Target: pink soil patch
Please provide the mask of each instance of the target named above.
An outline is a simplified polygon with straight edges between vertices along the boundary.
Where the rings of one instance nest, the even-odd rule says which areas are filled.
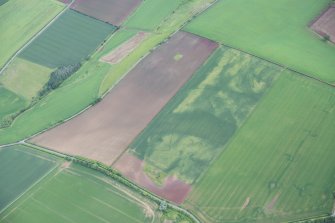
[[[136,34],[136,35],[126,42],[122,44],[122,45],[115,49],[113,51],[106,55],[101,58],[101,61],[113,64],[119,63],[135,49],[139,46],[142,41],[149,35],[149,33],[141,32],[140,32]]]
[[[153,118],[176,93],[217,47],[217,44],[209,40],[184,32],[177,32],[170,40],[163,44],[145,58],[119,82],[107,96],[98,104],[67,122],[39,135],[31,140],[34,143],[63,153],[77,155],[100,161],[106,164],[112,164],[128,146],[140,132],[144,129]],[[175,61],[174,57],[178,54],[184,55],[181,59]]]
[[[145,174],[144,169],[144,162],[136,157],[126,152],[116,163],[114,167],[122,173],[122,174],[138,184],[161,197],[178,204],[182,204],[191,190],[191,186],[179,180],[173,176],[168,177],[165,182],[163,186],[158,186]]]
[[[323,37],[328,36],[330,37],[330,41],[334,43],[335,43],[335,5],[332,5],[319,16],[316,20],[312,22],[311,27],[314,31]]]
[[[82,13],[98,19],[112,24],[118,26],[136,9],[141,2],[141,0],[77,0],[72,4],[71,8]]]

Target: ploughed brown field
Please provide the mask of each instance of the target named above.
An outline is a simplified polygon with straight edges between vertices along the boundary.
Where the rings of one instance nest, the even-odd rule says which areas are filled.
[[[139,32],[133,37],[108,54],[102,57],[101,60],[101,61],[106,62],[112,64],[116,64],[120,62],[126,57],[135,49],[136,49],[147,36],[151,34],[143,32],[142,32]]]
[[[147,125],[152,119],[209,56],[217,46],[217,44],[209,40],[184,32],[178,32],[169,40],[158,48],[144,59],[120,81],[118,85],[99,103],[73,119],[32,139],[33,143],[64,153],[83,156],[92,159],[97,160],[109,165],[113,163],[122,153],[132,141]]]
[[[82,13],[98,19],[112,24],[118,26],[134,11],[141,2],[141,0],[76,0],[71,6],[71,8]]]
[[[311,27],[315,32],[324,37],[327,36],[329,36],[331,42],[335,43],[335,4],[334,4],[327,9],[316,21],[315,20],[311,26]]]
[[[152,192],[166,199],[175,203],[180,204],[185,200],[188,194],[191,190],[191,185],[187,184],[180,180],[179,180],[174,176],[170,176],[166,178],[163,185],[157,185],[145,174],[144,169],[144,161],[139,159],[135,156],[129,153],[125,153],[114,165],[113,167],[119,170],[123,175]]]

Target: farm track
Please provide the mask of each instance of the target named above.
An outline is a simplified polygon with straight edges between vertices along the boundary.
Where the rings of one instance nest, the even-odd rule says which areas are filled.
[[[37,38],[49,27],[64,13],[68,10],[75,1],[76,0],[71,0],[73,1],[69,4],[57,15],[47,24],[37,33],[25,44],[17,51],[16,52],[6,63],[1,69],[0,71],[0,75],[2,74],[4,70],[8,67],[15,58],[26,48]]]

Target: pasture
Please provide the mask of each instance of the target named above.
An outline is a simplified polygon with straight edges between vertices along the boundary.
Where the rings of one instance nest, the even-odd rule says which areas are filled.
[[[57,161],[52,157],[48,155],[43,154],[39,152],[20,145],[13,146],[0,148],[0,216],[0,223],[1,221],[2,211],[11,203],[27,190],[51,170],[57,166]]]
[[[287,222],[330,213],[334,202],[332,193],[335,188],[334,146],[335,142],[334,134],[335,130],[335,92],[333,88],[321,83],[300,76],[294,73],[284,71],[269,92],[259,104],[248,120],[236,133],[234,137],[222,154],[218,157],[198,183],[194,187],[186,203],[187,206],[206,218],[208,222]]]
[[[17,95],[13,92],[7,89],[3,86],[0,83],[0,123],[4,121],[5,117],[8,115],[15,113],[26,106],[27,106],[28,102],[21,97]]]
[[[159,184],[163,182],[167,176],[175,175],[190,184],[194,183],[199,176],[207,170],[213,160],[222,151],[229,140],[244,122],[282,70],[278,67],[246,54],[221,46],[207,61],[164,108],[135,140],[130,146],[130,152],[145,162],[144,168],[136,171],[143,171],[154,181]]]
[[[0,67],[2,67],[11,56],[18,50],[39,31],[65,7],[60,3],[53,0],[46,0],[42,1],[38,0],[10,0],[5,4],[0,7],[0,30],[2,30],[0,38]]]
[[[220,42],[281,64],[301,72],[321,79],[330,83],[335,83],[334,69],[335,53],[335,47],[330,44],[325,42],[309,29],[309,23],[323,11],[331,1],[329,0],[282,0],[278,1],[258,0],[226,0],[224,1],[218,1],[214,6],[191,22],[185,29],[185,30]]]
[[[79,63],[88,58],[98,47],[115,29],[115,27],[98,20],[89,17],[72,10],[68,10],[59,18],[24,50],[19,56],[22,58],[38,64],[52,68]]]
[[[71,8],[79,12],[109,23],[116,26],[120,26],[125,19],[135,10],[142,1],[140,0],[93,0],[95,1],[87,0],[82,0],[74,2],[71,6]]]
[[[106,164],[112,164],[137,135],[151,120],[167,102],[189,78],[192,74],[207,58],[217,46],[214,42],[184,32],[180,32],[175,35],[168,41],[144,59],[131,71],[123,78],[120,82],[101,102],[82,114],[67,122],[32,139],[32,142],[39,145],[69,154],[79,155],[100,161]],[[174,58],[176,54],[182,54],[183,58],[177,61]],[[61,142],[58,138],[62,138]]]
[[[80,222],[84,223],[89,222],[118,222],[141,223],[151,222],[153,214],[149,206],[144,206],[137,198],[131,197],[115,188],[109,179],[86,168],[75,165],[68,166],[68,164],[51,173],[41,182],[29,191],[20,199],[4,212],[0,214],[0,222],[10,222],[14,223],[19,222],[34,223],[37,218],[39,222],[48,222],[52,223],[65,222]]]
[[[52,69],[31,62],[20,58],[13,59],[13,61],[0,76],[0,83],[8,89],[15,93],[26,100],[31,101],[33,97],[37,95],[38,91],[42,89],[43,85],[48,81]]]
[[[142,3],[132,15],[128,17],[127,21],[122,26],[129,28],[134,28],[142,30],[152,30],[156,29],[161,22],[169,16],[174,13],[177,8],[182,4],[183,0],[168,0],[170,1],[162,0],[147,0]]]

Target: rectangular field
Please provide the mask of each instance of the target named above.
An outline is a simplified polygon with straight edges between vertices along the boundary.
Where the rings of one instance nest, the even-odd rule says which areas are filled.
[[[90,16],[117,26],[121,25],[124,20],[133,12],[142,1],[140,0],[93,0],[95,1],[89,0],[79,0],[81,1],[76,1],[72,4],[71,8],[82,13]]]
[[[4,212],[0,214],[0,222],[5,223],[9,222],[14,223],[18,223],[22,222],[29,223],[35,223],[37,218],[39,222],[57,223],[61,222],[102,223],[112,222],[147,223],[152,222],[154,213],[150,206],[145,206],[145,203],[134,197],[133,195],[129,196],[129,192],[122,192],[114,187],[112,182],[107,178],[88,169],[80,166],[66,164],[53,172],[20,199],[15,202],[11,207]]]
[[[103,101],[79,116],[51,130],[36,137],[32,140],[34,143],[66,153],[79,155],[110,164],[126,149],[129,144],[188,79],[192,74],[207,58],[217,46],[215,43],[184,32],[179,32],[168,41],[144,59],[105,97]]]
[[[279,67],[268,63],[232,49],[220,47],[207,61],[164,108],[135,140],[130,146],[130,153],[134,154],[137,158],[129,158],[130,154],[126,154],[116,163],[115,167],[128,176],[137,180],[140,184],[153,189],[152,182],[160,186],[168,184],[174,176],[189,184],[194,183],[199,176],[204,173],[213,160],[223,149],[226,144],[253,110],[257,103],[267,91],[281,71]],[[187,195],[184,184],[180,183],[174,186],[175,191],[185,192],[177,195],[178,201],[173,195],[165,196],[180,204]]]
[[[53,0],[10,0],[5,4],[0,7],[0,13],[1,17],[0,22],[0,30],[2,30],[0,37],[0,67],[2,67],[8,59],[51,20],[64,8],[63,4]]]
[[[14,146],[0,148],[0,215],[0,219],[5,207],[6,207],[16,199],[45,175],[51,170],[57,166],[57,162],[54,157],[49,156],[28,148],[20,145],[16,145]]]
[[[330,213],[334,202],[332,194],[335,188],[335,168],[334,164],[335,150],[335,89],[319,82],[305,78],[293,73],[285,72],[279,78],[271,90],[260,103],[247,121],[240,129],[224,151],[195,186],[186,202],[186,206],[192,209],[209,222],[287,222]]]
[[[90,55],[107,37],[111,33],[115,30],[115,27],[100,21],[81,14],[72,10],[68,10],[63,14],[46,30],[25,49],[18,57],[52,68],[79,63]]]
[[[311,26],[312,29],[320,35],[325,38],[327,36],[330,38],[328,39],[334,43],[335,43],[335,5],[333,2],[333,5],[326,10]]]
[[[20,96],[28,101],[31,101],[33,97],[37,96],[38,91],[42,89],[43,85],[48,81],[52,69],[36,64],[24,59],[17,57],[12,62],[0,76],[0,84],[4,85],[8,89]]]
[[[213,6],[194,20],[186,27],[186,31],[194,33],[246,51],[273,61],[331,83],[335,83],[334,67],[335,55],[335,47],[326,43],[314,33],[310,29],[308,25],[313,19],[319,15],[322,10],[328,6],[331,0],[280,0],[276,1],[262,0],[227,0],[223,1],[219,1]]]

